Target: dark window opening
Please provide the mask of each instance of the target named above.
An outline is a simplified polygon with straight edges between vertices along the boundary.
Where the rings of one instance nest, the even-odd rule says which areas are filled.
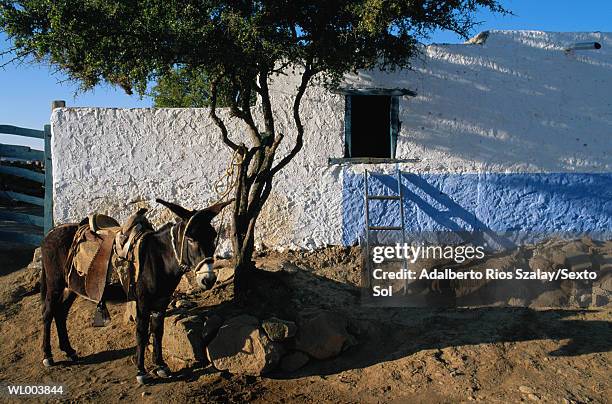
[[[346,95],[345,134],[346,140],[345,157],[356,158],[362,157],[381,158],[394,158],[397,133],[399,128],[398,117],[398,101],[397,97],[382,95]]]

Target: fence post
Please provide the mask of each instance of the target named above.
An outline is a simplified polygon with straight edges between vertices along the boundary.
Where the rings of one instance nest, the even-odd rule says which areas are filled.
[[[52,100],[51,111],[52,111],[57,108],[62,108],[66,106],[66,104],[64,100],[54,100],[53,102]]]
[[[47,234],[53,226],[53,186],[52,165],[51,142],[51,125],[48,124],[44,126],[44,143],[45,147],[44,156],[45,154],[44,163],[45,176],[44,197],[44,234]]]
[[[45,184],[44,207],[44,232],[45,234],[54,226],[53,215],[53,173],[52,160],[51,137],[51,125],[45,125],[44,129],[45,155],[44,168],[45,166]],[[66,102],[63,100],[53,100],[51,104],[51,112],[57,108],[62,108],[66,106]]]

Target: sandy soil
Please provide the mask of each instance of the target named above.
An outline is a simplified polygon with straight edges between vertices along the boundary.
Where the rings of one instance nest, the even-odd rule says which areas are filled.
[[[309,254],[271,254],[257,259],[259,266],[268,270],[281,272],[268,296],[268,304],[239,309],[228,302],[232,295],[231,280],[208,292],[192,294],[186,297],[199,306],[194,310],[249,311],[255,314],[272,313],[288,318],[304,307],[323,307],[346,314],[360,342],[335,359],[310,363],[294,374],[276,373],[263,377],[240,377],[218,372],[210,367],[185,369],[172,379],[160,381],[149,386],[137,386],[131,358],[134,352],[134,328],[123,321],[124,303],[110,303],[111,325],[105,328],[90,328],[93,305],[81,299],[74,304],[69,320],[71,342],[83,358],[81,363],[74,365],[61,364],[47,370],[42,366],[40,304],[33,282],[34,274],[26,270],[28,251],[0,250],[3,267],[0,276],[0,384],[61,383],[67,391],[60,401],[109,402],[117,401],[174,402],[456,402],[476,401],[497,402],[541,401],[546,402],[607,402],[612,395],[611,310],[541,310],[497,308],[475,309],[390,309],[365,307],[359,303],[357,257],[350,251],[338,250]],[[61,358],[55,333],[52,338],[56,361]]]

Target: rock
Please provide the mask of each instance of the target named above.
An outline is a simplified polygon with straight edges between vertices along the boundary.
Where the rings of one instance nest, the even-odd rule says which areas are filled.
[[[531,302],[530,307],[534,308],[539,307],[562,307],[568,305],[568,296],[563,290],[558,289],[552,290],[541,293],[538,297]]]
[[[34,250],[33,257],[31,263],[27,266],[30,268],[35,268],[39,270],[43,269],[42,268],[42,257],[41,248],[39,247]]]
[[[598,279],[594,281],[593,285],[594,289],[596,287],[602,289],[603,291],[612,292],[612,273],[607,273],[602,276],[598,277]]]
[[[592,264],[590,255],[580,252],[571,252],[566,254],[565,261],[565,266],[575,272],[589,270],[592,268]]]
[[[198,316],[191,316],[183,318],[176,316],[170,316],[165,318],[164,328],[163,345],[165,353],[175,359],[179,359],[178,363],[183,364],[193,364],[205,360],[202,340],[203,320]]]
[[[228,320],[220,327],[216,336],[210,343],[206,350],[208,358],[215,368],[219,370],[226,370],[233,374],[257,376],[264,374],[276,368],[282,355],[282,346],[275,342],[271,341],[259,326],[259,321],[252,316],[242,315]]]
[[[556,248],[552,250],[551,257],[550,261],[553,266],[552,269],[555,269],[560,268],[565,266],[566,254]]]
[[[605,295],[595,294],[592,299],[592,305],[595,307],[603,307],[607,306],[610,302],[610,301],[609,297]]]
[[[190,308],[196,306],[196,304],[188,300],[183,299],[179,299],[175,304],[175,307],[178,308]]]
[[[305,310],[300,313],[298,317],[298,332],[296,338],[296,349],[300,350],[317,359],[325,359],[333,357],[339,354],[342,350],[343,346],[349,337],[347,330],[347,321],[345,317],[333,312],[321,310]]]
[[[134,322],[136,321],[137,311],[136,302],[134,301],[128,301],[125,306],[124,318],[124,322],[128,325],[130,322]]]
[[[224,282],[225,282],[231,279],[234,275],[234,268],[232,267],[222,267],[217,269],[217,283]]]
[[[286,372],[293,372],[301,368],[307,364],[309,360],[309,356],[304,353],[299,351],[294,352],[289,354],[283,357],[280,364],[281,369]]]
[[[578,304],[581,308],[585,308],[590,306],[592,302],[592,295],[590,291],[586,290],[581,290],[583,291],[579,291],[575,298]]]
[[[599,267],[601,272],[606,271],[612,271],[612,254],[606,254],[601,257],[598,261]]]
[[[568,279],[560,281],[559,287],[568,297],[573,296],[577,299],[581,295],[585,293],[590,293],[588,292],[589,286],[590,281],[580,280],[572,280]]]
[[[540,397],[535,394],[531,393],[533,394],[528,394],[528,399],[529,399],[533,401],[539,401],[540,399]]]
[[[273,317],[269,319],[262,322],[262,327],[265,331],[268,337],[273,341],[281,341],[290,338],[294,336],[297,330],[297,326],[294,322],[280,319]]]
[[[527,305],[527,300],[523,298],[512,297],[507,301],[507,305],[511,307],[526,307]]]
[[[586,240],[574,240],[569,242],[563,246],[561,248],[562,251],[570,253],[588,253],[589,251],[589,247],[585,243],[585,241],[592,245],[592,240],[584,239]]]
[[[301,268],[290,262],[282,262],[280,266],[280,270],[283,271],[288,272],[286,273],[292,274],[296,273],[301,270]]]
[[[612,273],[608,273],[598,274],[598,279],[593,282],[592,291],[592,305],[595,307],[603,307],[609,305],[612,300]]]
[[[177,286],[176,291],[182,293],[186,294],[190,294],[194,292],[198,288],[194,288],[190,280],[190,279],[193,275],[190,274],[192,273],[189,273],[182,276]]]
[[[214,338],[216,336],[219,329],[223,325],[223,320],[220,316],[213,314],[204,321],[202,332],[202,342],[204,346],[207,346]]]
[[[533,393],[533,389],[527,386],[522,385],[520,386],[519,387],[519,391],[524,394],[529,394]]]
[[[529,266],[532,271],[536,271],[538,269],[545,271],[547,271],[551,270],[552,264],[551,262],[541,255],[537,255],[532,257],[529,261]]]

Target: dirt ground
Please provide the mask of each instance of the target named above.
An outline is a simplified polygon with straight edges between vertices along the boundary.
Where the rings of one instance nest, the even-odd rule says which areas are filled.
[[[258,307],[237,308],[229,302],[232,296],[231,279],[210,291],[181,296],[197,304],[196,311],[245,311],[271,313],[288,318],[301,308],[316,307],[334,310],[347,316],[359,342],[335,359],[310,363],[295,373],[273,373],[264,377],[241,377],[219,372],[209,367],[183,369],[175,377],[144,386],[137,386],[131,358],[134,352],[134,326],[123,321],[124,302],[110,303],[111,325],[104,328],[90,327],[94,305],[79,298],[73,307],[68,324],[72,344],[82,357],[82,362],[72,365],[60,364],[49,369],[42,367],[40,303],[34,284],[35,276],[26,266],[33,252],[13,247],[0,251],[0,384],[64,384],[65,394],[50,401],[116,402],[274,402],[421,403],[482,401],[487,403],[533,401],[564,403],[609,402],[612,395],[612,312],[608,310],[536,310],[520,308],[443,309],[369,308],[360,304],[358,288],[359,270],[355,254],[349,250],[331,249],[316,253],[273,253],[256,258],[260,268],[281,274],[270,289],[269,302]],[[52,341],[56,362],[62,358],[54,333]]]

